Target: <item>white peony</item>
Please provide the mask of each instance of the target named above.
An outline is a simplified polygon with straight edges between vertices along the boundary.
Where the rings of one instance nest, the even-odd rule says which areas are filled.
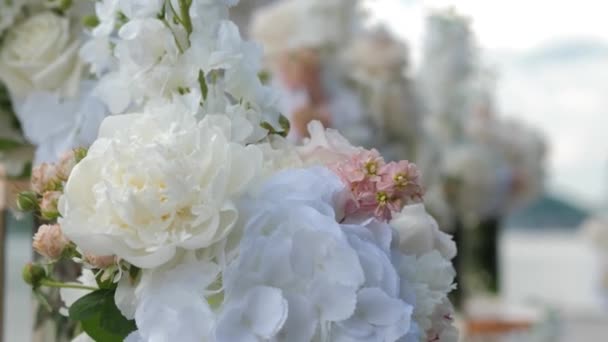
[[[0,79],[7,85],[13,99],[20,99],[33,90],[39,90],[56,92],[65,96],[74,96],[78,89],[82,71],[82,63],[78,55],[80,43],[70,24],[69,19],[48,11],[31,16],[7,32],[0,55]]]
[[[230,141],[230,122],[226,117],[208,116],[199,123],[189,113],[169,112],[166,113],[121,115],[107,118],[102,125],[99,138],[90,148],[87,156],[74,168],[65,188],[65,193],[60,201],[61,223],[65,234],[87,253],[98,255],[115,255],[141,268],[154,268],[170,260],[178,249],[195,250],[212,246],[226,238],[232,229],[239,215],[233,199],[245,191],[261,168],[262,154],[254,145],[245,147]]]

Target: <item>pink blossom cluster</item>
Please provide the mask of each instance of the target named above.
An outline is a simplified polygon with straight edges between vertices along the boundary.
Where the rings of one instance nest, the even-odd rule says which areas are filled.
[[[392,218],[393,213],[397,213],[408,203],[422,201],[423,191],[420,182],[420,173],[416,165],[407,161],[403,161],[386,163],[377,150],[361,150],[345,160],[333,164],[331,168],[351,190],[351,197],[347,202],[345,212],[346,216],[361,215],[372,215],[381,220],[388,221]]]
[[[71,246],[71,242],[63,233],[61,227],[55,220],[59,217],[58,202],[63,193],[63,188],[76,164],[86,155],[86,149],[75,149],[63,154],[57,164],[44,163],[32,169],[31,186],[32,191],[21,193],[18,201],[19,207],[23,210],[37,210],[42,219],[53,224],[45,224],[40,226],[33,239],[33,248],[38,253],[51,261],[56,261],[65,256],[65,252]],[[98,256],[86,253],[82,257],[86,264],[93,268],[104,269],[116,264],[116,256]],[[77,252],[74,256],[81,257]]]
[[[32,169],[31,185],[37,206],[39,208],[41,217],[46,220],[50,221],[56,219],[59,215],[57,207],[59,198],[62,194],[63,186],[67,180],[73,168],[81,158],[84,152],[78,149],[64,153],[57,164],[44,163]]]

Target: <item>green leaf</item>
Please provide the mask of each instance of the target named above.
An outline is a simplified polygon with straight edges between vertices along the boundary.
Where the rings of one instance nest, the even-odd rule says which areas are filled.
[[[69,317],[74,320],[84,321],[98,314],[105,303],[108,299],[113,301],[113,291],[105,290],[99,290],[90,293],[82,297],[72,304],[72,305],[69,309]]]
[[[112,296],[112,300],[106,302],[102,308],[100,319],[100,327],[105,330],[112,333],[123,337],[123,339],[131,333],[137,329],[136,325],[134,320],[129,320],[123,316],[117,307],[114,301],[114,296]]]
[[[108,331],[102,328],[100,323],[101,317],[101,313],[99,313],[94,316],[86,320],[81,321],[82,328],[91,338],[97,342],[122,342],[125,337]]]
[[[83,329],[88,335],[98,342],[107,342],[122,341],[132,332],[136,330],[136,326],[135,321],[126,319],[117,307],[114,300],[114,290],[101,289],[93,292],[83,297],[77,301],[71,306],[69,311],[71,319],[81,321]]]
[[[281,135],[284,137],[285,137],[289,134],[290,130],[290,123],[288,119],[283,115],[280,115],[279,120],[279,124],[283,130],[283,131]]]

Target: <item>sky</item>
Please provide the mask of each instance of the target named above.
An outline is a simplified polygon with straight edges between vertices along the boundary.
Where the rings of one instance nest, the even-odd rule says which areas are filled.
[[[424,34],[424,18],[430,9],[452,6],[460,13],[470,17],[484,60],[498,70],[497,98],[501,115],[525,120],[541,131],[547,138],[550,144],[547,187],[549,191],[592,209],[608,206],[608,29],[605,19],[608,8],[608,2],[592,0],[562,1],[540,0],[512,0],[508,1],[488,0],[369,0],[368,4],[372,18],[387,24],[391,30],[408,41],[415,66],[420,60],[421,45]]]

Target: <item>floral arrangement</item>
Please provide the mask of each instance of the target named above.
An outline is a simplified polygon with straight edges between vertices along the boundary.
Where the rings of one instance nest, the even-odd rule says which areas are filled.
[[[236,26],[228,19],[228,9],[239,1],[229,0],[130,1],[104,0],[96,3],[96,24],[81,53],[98,75],[93,91],[116,115],[105,118],[91,147],[66,153],[57,164],[42,164],[33,170],[32,191],[20,194],[20,208],[37,211],[51,223],[40,227],[33,245],[46,261],[25,266],[23,277],[42,301],[42,287],[61,288],[64,306],[58,310],[80,325],[81,332],[76,341],[423,341],[458,341],[448,294],[455,287],[452,263],[457,250],[450,237],[441,232],[422,204],[424,194],[417,166],[407,161],[387,162],[375,151],[353,146],[337,132],[314,122],[309,125],[310,138],[298,146],[284,140],[290,125],[276,110],[277,95],[258,78],[262,50],[254,43],[243,41]],[[70,260],[82,265],[82,276],[75,282],[62,282],[54,277],[53,268],[59,260]]]
[[[3,124],[2,139],[10,139],[11,143],[0,146],[0,159],[9,170],[10,175],[30,174],[30,163],[56,162],[63,152],[71,148],[89,145],[95,138],[99,123],[107,114],[106,108],[92,93],[94,82],[88,76],[89,66],[80,58],[79,53],[86,36],[84,29],[87,25],[92,25],[89,14],[93,13],[93,3],[84,1],[2,0],[0,4],[0,84],[4,90],[0,91],[1,96],[0,113]],[[28,146],[36,146],[35,153],[28,153]]]

